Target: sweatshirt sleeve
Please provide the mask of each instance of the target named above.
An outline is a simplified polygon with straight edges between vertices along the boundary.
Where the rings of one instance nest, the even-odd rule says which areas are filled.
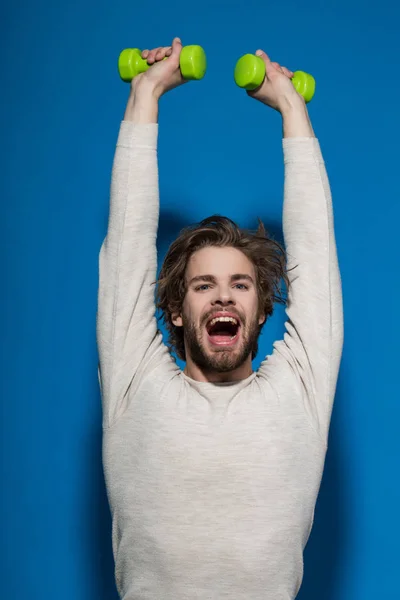
[[[285,173],[284,190],[283,229],[287,258],[287,269],[291,285],[288,295],[284,338],[274,344],[274,352],[260,366],[261,375],[265,375],[280,390],[280,394],[293,395],[301,403],[312,423],[326,443],[334,399],[343,343],[343,315],[341,282],[334,230],[334,221],[330,186],[319,143],[316,138],[284,138],[283,143]]]
[[[97,342],[99,357],[99,378],[103,407],[103,427],[111,426],[124,410],[128,401],[128,392],[134,381],[140,378],[151,360],[167,353],[162,341],[162,336],[157,327],[154,297],[157,263],[156,241],[159,215],[159,202],[157,148],[158,124],[141,125],[123,121],[121,125],[112,170],[108,229],[99,253],[99,280],[97,322]]]

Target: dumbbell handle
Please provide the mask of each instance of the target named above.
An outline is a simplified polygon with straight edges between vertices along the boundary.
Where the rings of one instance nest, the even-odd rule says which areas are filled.
[[[258,56],[250,54],[246,54],[239,59],[235,67],[234,78],[237,85],[247,90],[253,90],[259,87],[264,81],[266,73],[266,69],[264,61]],[[313,76],[303,71],[296,71],[291,80],[297,92],[304,97],[305,102],[310,102],[315,93],[315,80]]]
[[[201,46],[195,45],[183,47],[180,54],[180,67],[183,78],[189,80],[195,80],[202,79],[205,74],[207,65],[205,52]],[[128,48],[121,51],[118,61],[118,69],[121,79],[126,82],[130,82],[133,78],[149,69],[151,65],[148,64],[146,60],[141,57],[141,52],[138,48]]]

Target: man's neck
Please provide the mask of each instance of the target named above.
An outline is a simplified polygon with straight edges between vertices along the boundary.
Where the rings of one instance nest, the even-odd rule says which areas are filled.
[[[221,372],[213,370],[204,370],[199,367],[189,359],[188,359],[183,373],[194,380],[202,382],[221,383],[227,383],[239,381],[247,379],[253,372],[250,356],[248,360],[238,368],[232,371],[226,372]]]

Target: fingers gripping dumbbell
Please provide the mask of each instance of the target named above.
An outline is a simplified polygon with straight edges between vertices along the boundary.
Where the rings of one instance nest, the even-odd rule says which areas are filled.
[[[195,45],[191,45],[183,47],[180,56],[180,67],[183,78],[187,80],[198,80],[203,78],[205,74],[207,66],[206,55],[204,50],[201,46]],[[135,48],[131,49],[129,48],[122,51],[119,57],[118,64],[119,75],[124,82],[131,82],[133,78],[149,69],[151,65],[148,64],[146,60],[142,58],[140,49]],[[166,56],[164,60],[169,60]]]
[[[264,61],[258,56],[250,54],[246,54],[239,59],[236,65],[234,73],[234,77],[236,84],[240,87],[250,91],[256,89],[263,83],[266,73],[266,69]],[[296,71],[291,80],[297,92],[304,98],[305,102],[309,102],[313,98],[315,91],[315,80],[313,76],[303,71]]]

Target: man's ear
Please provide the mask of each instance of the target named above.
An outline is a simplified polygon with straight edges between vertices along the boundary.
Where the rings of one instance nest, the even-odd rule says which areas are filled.
[[[181,315],[176,313],[170,316],[173,324],[178,327],[184,326],[183,325],[183,321]]]
[[[263,324],[266,320],[266,317],[264,313],[262,313],[259,317],[259,325]]]

